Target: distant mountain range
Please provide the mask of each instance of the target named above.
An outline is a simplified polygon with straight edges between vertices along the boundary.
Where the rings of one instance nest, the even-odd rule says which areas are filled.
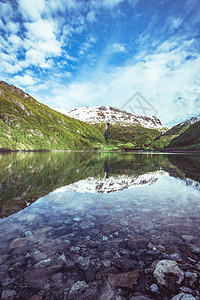
[[[67,115],[60,113],[37,101],[32,97],[18,88],[0,80],[0,150],[78,150],[91,149],[100,150],[162,150],[166,149],[175,150],[200,150],[199,131],[200,133],[200,115],[189,119],[169,129],[163,126],[160,120],[154,116],[132,114],[118,108],[101,106],[77,108],[68,112]]]

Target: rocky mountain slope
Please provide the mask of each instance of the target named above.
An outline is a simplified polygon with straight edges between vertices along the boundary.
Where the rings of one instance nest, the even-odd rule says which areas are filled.
[[[84,121],[92,125],[100,130],[104,136],[107,144],[115,145],[121,149],[130,150],[144,149],[148,149],[149,145],[154,141],[154,139],[160,136],[161,132],[166,131],[166,130],[158,118],[151,116],[132,114],[122,110],[113,107],[97,106],[95,107],[84,107],[75,109],[68,112],[68,116]]]
[[[190,118],[185,121],[178,124],[174,126],[170,129],[157,138],[155,140],[152,144],[152,147],[155,149],[163,149],[164,147],[168,147],[172,141],[173,140],[182,134],[194,124],[199,121],[200,121],[200,115],[198,115],[198,116]]]
[[[117,108],[109,106],[110,107],[101,106],[98,106],[94,107],[83,107],[75,109],[72,110],[67,113],[67,115],[73,118],[86,122],[90,124],[104,123],[112,125],[118,123],[122,126],[133,125],[141,126],[147,128],[155,129],[159,130],[163,130],[163,126],[158,118],[154,116],[149,116],[129,113],[124,110],[121,110]]]
[[[153,116],[137,115],[112,107],[99,106],[95,107],[85,107],[72,110],[65,115],[54,110],[40,103],[17,87],[8,84],[0,80],[0,149],[21,150],[51,150],[102,149],[143,150],[154,149],[161,150],[165,148],[172,150],[188,150],[199,150],[199,129],[200,115],[189,119],[172,127],[170,130],[163,126],[159,119]]]
[[[86,123],[71,118],[51,109],[45,105],[40,103],[17,87],[10,85],[5,82],[1,81],[0,86],[0,149],[25,150],[47,150],[88,149],[92,149],[94,144],[99,143],[104,143],[105,140],[102,134],[96,129]]]

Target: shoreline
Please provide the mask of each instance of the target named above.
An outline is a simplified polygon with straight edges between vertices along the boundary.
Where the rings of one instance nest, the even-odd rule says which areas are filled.
[[[106,152],[125,153],[143,153],[152,154],[150,153],[159,154],[200,154],[200,150],[183,150],[160,150],[151,151],[143,150],[98,150],[90,149],[92,150],[87,149],[83,150],[75,150],[71,149],[67,150],[50,150],[46,149],[30,150],[21,150],[8,149],[0,148],[0,152],[2,155],[2,153],[21,152],[26,152],[24,153],[31,152]]]

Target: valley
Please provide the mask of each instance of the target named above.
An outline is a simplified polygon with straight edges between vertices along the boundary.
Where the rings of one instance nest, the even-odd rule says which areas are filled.
[[[125,111],[111,106],[81,107],[70,111],[65,114],[60,113],[37,101],[32,97],[20,89],[5,82],[1,81],[0,84],[0,150],[5,151],[12,150],[16,151],[21,150],[27,151],[76,150],[86,150],[107,151],[111,150],[120,151],[136,151],[140,150],[147,151],[200,151],[200,116],[193,117],[170,128],[165,127],[158,118],[154,116],[134,114]]]

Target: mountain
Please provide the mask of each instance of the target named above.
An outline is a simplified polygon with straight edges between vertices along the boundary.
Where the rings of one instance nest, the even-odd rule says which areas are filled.
[[[104,143],[105,140],[102,134],[95,128],[82,121],[76,120],[51,109],[47,106],[38,102],[32,97],[16,87],[8,84],[0,80],[0,149],[23,150],[49,150],[88,149],[92,149],[96,143]]]
[[[174,150],[179,150],[177,151],[185,150],[200,151],[200,121],[198,121],[189,126],[189,128],[187,129],[181,134],[177,137],[172,140],[167,149]]]
[[[182,134],[194,124],[199,121],[200,121],[200,115],[198,115],[198,116],[190,118],[185,121],[178,124],[174,126],[170,129],[163,133],[162,135],[155,139],[156,140],[152,143],[152,147],[155,149],[162,149],[168,147],[172,141],[173,140]]]
[[[177,136],[181,134],[185,131],[192,125],[197,122],[200,121],[200,115],[198,115],[198,116],[190,118],[185,121],[178,124],[174,126],[162,135],[168,136],[169,135],[173,136]]]
[[[111,125],[113,125],[117,123],[121,125],[121,126],[134,125],[141,126],[147,128],[155,129],[160,130],[162,131],[164,126],[163,126],[158,118],[154,116],[149,116],[129,113],[124,110],[109,106],[110,107],[100,106],[96,106],[94,107],[83,107],[75,109],[72,110],[67,113],[67,115],[73,118],[86,122],[90,124],[105,123]]]
[[[111,144],[114,145],[120,149],[130,150],[139,149],[148,149],[149,145],[156,137],[160,136],[161,132],[166,130],[158,118],[151,116],[142,115],[134,114],[129,113],[124,110],[118,109],[113,107],[98,106],[94,107],[84,107],[75,109],[68,112],[67,115],[76,119],[81,120],[90,124],[99,129],[104,135],[107,144]]]

